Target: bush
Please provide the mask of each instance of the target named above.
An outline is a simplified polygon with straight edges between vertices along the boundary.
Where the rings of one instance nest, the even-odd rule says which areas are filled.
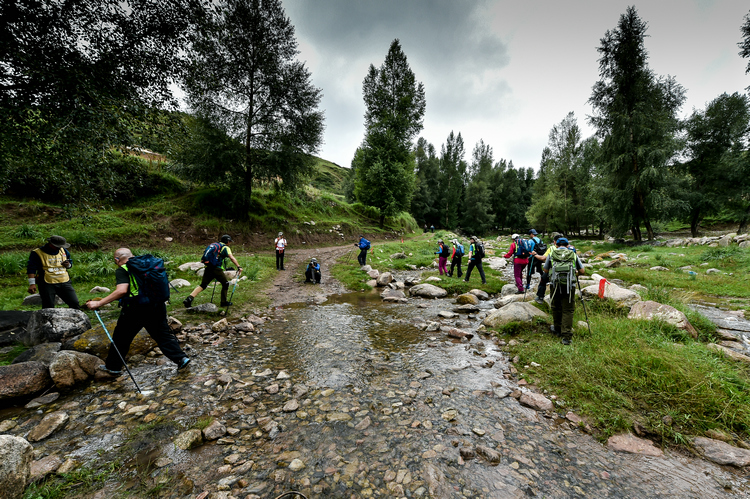
[[[12,252],[0,254],[0,276],[16,276],[25,272],[26,266],[28,259],[28,253],[18,252]]]

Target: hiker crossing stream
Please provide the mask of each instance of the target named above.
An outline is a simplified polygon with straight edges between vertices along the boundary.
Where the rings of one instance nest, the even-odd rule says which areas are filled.
[[[179,371],[148,356],[130,367],[147,396],[137,396],[128,377],[71,391],[42,409],[7,409],[0,413],[0,420],[14,419],[15,425],[7,432],[23,437],[50,410],[67,412],[68,426],[35,444],[35,458],[50,456],[98,467],[109,462],[122,462],[130,481],[103,481],[89,497],[140,496],[150,489],[156,497],[193,498],[272,498],[293,489],[310,498],[386,498],[655,497],[745,497],[750,491],[745,476],[700,459],[668,451],[658,457],[613,452],[565,418],[563,400],[549,410],[536,410],[521,404],[513,394],[529,391],[510,377],[512,366],[491,338],[477,334],[470,341],[450,338],[445,330],[456,326],[475,333],[481,316],[492,308],[491,302],[482,302],[478,313],[440,320],[438,313],[455,308],[452,299],[410,299],[407,304],[385,304],[375,292],[332,295],[322,304],[293,303],[259,312],[253,332],[212,332],[209,324],[184,327],[193,361],[188,372]],[[425,330],[416,325],[427,322],[438,324]],[[193,435],[195,444],[184,444]]]

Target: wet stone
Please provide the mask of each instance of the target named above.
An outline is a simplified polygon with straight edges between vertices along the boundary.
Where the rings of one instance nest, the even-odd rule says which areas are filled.
[[[39,424],[30,431],[27,440],[31,442],[36,442],[46,438],[63,427],[70,419],[68,414],[62,411],[58,411],[46,415]]]
[[[197,447],[203,444],[203,439],[202,435],[201,430],[197,429],[192,429],[183,433],[176,437],[174,442],[176,446],[184,450],[187,450],[192,448]]]
[[[27,403],[25,407],[27,409],[34,409],[53,402],[59,398],[60,394],[57,392],[53,392],[36,398]]]

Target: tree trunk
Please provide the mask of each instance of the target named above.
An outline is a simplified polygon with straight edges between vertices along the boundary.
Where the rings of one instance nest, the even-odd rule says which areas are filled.
[[[691,215],[691,234],[693,238],[698,237],[698,227],[701,220],[700,215],[700,208],[695,208]]]

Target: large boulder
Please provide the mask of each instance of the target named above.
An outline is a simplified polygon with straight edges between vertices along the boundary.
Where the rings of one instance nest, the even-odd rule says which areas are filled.
[[[379,270],[375,269],[373,269],[369,271],[368,270],[367,275],[372,279],[377,279],[380,275],[380,274]]]
[[[517,286],[514,284],[508,284],[504,285],[501,291],[501,297],[504,297],[510,295],[515,294],[518,290]]]
[[[414,286],[410,290],[410,294],[414,296],[418,296],[430,298],[441,298],[447,295],[447,291],[446,290],[431,284],[424,283]]]
[[[497,327],[512,322],[529,322],[535,317],[548,317],[548,315],[529,303],[523,302],[515,302],[496,310],[488,315],[483,322],[484,325],[490,327]]]
[[[197,271],[204,268],[205,266],[203,263],[199,262],[189,262],[183,264],[178,267],[179,270],[183,272],[190,270],[193,271]]]
[[[489,295],[485,291],[478,289],[473,289],[468,292],[476,296],[480,300],[485,301],[490,299]]]
[[[384,272],[377,277],[377,286],[381,287],[386,286],[393,281],[393,277],[391,273],[389,272]]]
[[[23,352],[14,359],[12,363],[15,364],[23,362],[32,362],[30,361],[40,362],[47,366],[49,366],[57,353],[61,348],[61,343],[57,342],[53,342],[51,343],[44,343],[33,347]]]
[[[54,359],[49,368],[50,375],[56,386],[60,389],[67,389],[72,387],[76,384],[87,380],[95,376],[97,367],[104,362],[98,357],[77,351],[62,351],[57,354]]]
[[[90,354],[98,357],[105,358],[109,351],[110,341],[100,324],[98,324],[94,327],[86,331],[72,344],[72,348],[76,351]],[[158,345],[143,328],[136,336],[131,344],[129,352],[120,352],[127,357],[134,355],[145,355]],[[111,321],[106,323],[107,328],[110,334],[113,334],[117,321]]]
[[[381,293],[381,297],[384,302],[397,303],[406,303],[407,299],[403,291],[397,289],[393,289],[388,287]]]
[[[46,366],[40,362],[25,362],[4,366],[0,366],[0,400],[30,395],[40,391],[46,388],[51,384],[51,380],[49,372]]]
[[[527,301],[532,301],[536,296],[536,294],[532,292],[529,292],[525,294],[514,294],[505,296],[497,299],[494,303],[494,308],[498,309],[503,307],[511,303]]]
[[[661,304],[656,301],[645,301],[637,302],[632,306],[628,316],[629,319],[634,319],[651,320],[658,319],[673,325],[690,333],[693,338],[698,338],[698,331],[690,324],[684,313],[668,305]]]
[[[23,306],[42,306],[42,300],[40,294],[36,293],[29,295],[25,296],[22,302]],[[64,305],[64,301],[60,297],[56,295],[54,299],[55,305]]]
[[[629,308],[641,300],[640,295],[634,291],[624,288],[608,282],[605,286],[604,299],[611,299],[620,307],[625,307]],[[583,295],[593,297],[598,297],[599,289],[599,285],[593,285],[583,288],[582,291]]]
[[[3,457],[0,461],[0,489],[2,492],[2,497],[9,499],[14,499],[22,497],[27,483],[29,479],[31,464],[33,457],[33,448],[25,439],[18,437],[7,435],[0,435],[0,453]]]
[[[459,295],[456,299],[456,303],[462,305],[468,304],[473,305],[478,305],[480,300],[477,296],[471,293],[466,293]]]
[[[15,310],[4,311],[0,310],[0,330],[10,329],[17,327],[25,327],[27,324],[33,312],[31,311],[13,311]]]
[[[739,448],[718,440],[702,437],[696,437],[693,441],[694,446],[701,451],[707,459],[721,465],[730,465],[741,468],[750,465],[750,451],[745,449]]]
[[[492,269],[498,271],[502,270],[507,266],[507,262],[504,258],[496,257],[483,258],[482,262],[483,266],[487,266]]]
[[[81,310],[69,309],[43,309],[34,312],[31,316],[27,325],[27,330],[28,334],[24,341],[27,346],[34,346],[41,343],[54,342],[64,342],[82,333],[91,328],[91,322],[87,315]]]
[[[191,283],[187,280],[178,278],[179,279],[173,279],[169,284],[175,288],[190,287]]]

